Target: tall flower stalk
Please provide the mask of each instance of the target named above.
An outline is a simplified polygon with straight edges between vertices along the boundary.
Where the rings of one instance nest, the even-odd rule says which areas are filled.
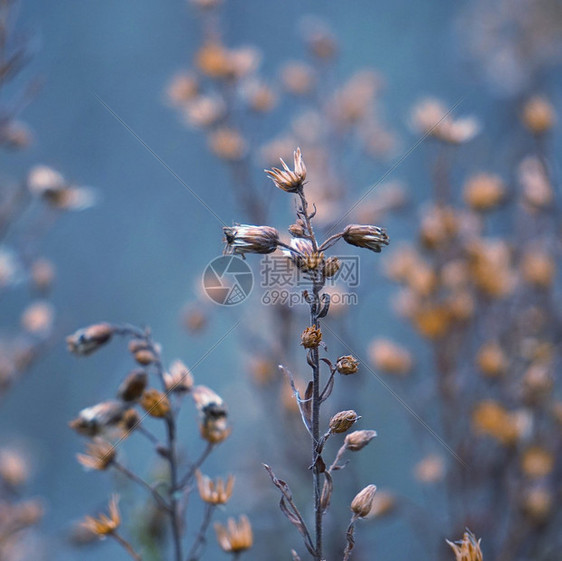
[[[297,528],[311,557],[318,561],[325,559],[323,537],[323,518],[329,507],[333,486],[332,472],[343,467],[337,463],[346,450],[358,450],[368,443],[374,435],[374,431],[358,431],[367,433],[363,446],[347,448],[347,439],[328,470],[322,455],[327,440],[334,435],[347,432],[360,417],[353,411],[342,411],[332,417],[327,428],[323,428],[321,407],[331,394],[334,386],[336,373],[347,375],[357,373],[357,360],[350,356],[338,358],[335,363],[321,355],[320,348],[327,349],[322,339],[321,321],[329,313],[330,297],[323,290],[327,280],[339,270],[340,263],[337,257],[325,257],[325,252],[342,239],[349,244],[379,252],[389,241],[385,231],[375,226],[353,224],[322,242],[318,240],[313,227],[316,207],[310,205],[305,193],[306,169],[300,149],[294,152],[294,170],[282,161],[283,169],[274,169],[266,172],[280,190],[297,196],[296,222],[288,228],[293,238],[290,243],[282,242],[276,230],[269,226],[236,226],[224,229],[227,246],[226,252],[244,256],[248,253],[272,253],[277,249],[282,249],[285,254],[310,282],[310,290],[303,290],[303,296],[309,308],[309,324],[301,334],[301,344],[306,351],[307,362],[311,370],[311,378],[302,398],[296,387],[292,373],[284,366],[279,367],[287,374],[298,404],[303,422],[310,436],[314,521],[314,531],[310,530],[294,501],[288,484],[277,478],[270,466],[265,466],[275,485],[282,493],[281,510]],[[347,533],[347,543],[345,559],[349,559],[354,542],[353,527],[356,520],[365,516],[370,509],[375,487],[371,484],[361,492],[370,500],[361,499],[361,513],[356,510],[357,496],[352,503],[352,517]],[[327,379],[323,380],[321,369],[322,363],[328,368]]]

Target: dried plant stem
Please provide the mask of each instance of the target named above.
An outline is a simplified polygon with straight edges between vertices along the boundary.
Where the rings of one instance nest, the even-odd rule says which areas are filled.
[[[189,470],[180,481],[177,489],[184,489],[190,482],[194,476],[196,471],[198,470],[210,454],[214,448],[214,444],[209,442],[201,455],[191,466]]]
[[[170,507],[166,502],[162,496],[147,482],[139,476],[115,460],[112,465],[119,471],[132,481],[138,484],[148,490],[159,506],[163,508],[164,510],[169,511]]]
[[[321,404],[320,385],[320,364],[318,347],[309,350],[309,361],[312,371],[312,380],[313,384],[311,429],[312,439],[312,461],[315,531],[315,558],[319,561],[323,560],[323,511],[321,503],[322,488],[321,475],[319,469],[319,453],[318,448],[320,441],[320,408]],[[313,285],[312,296],[309,301],[310,309],[310,326],[316,326],[319,330],[320,294],[323,284],[323,274],[316,271],[313,277]],[[308,237],[312,244],[314,251],[318,251],[318,246],[311,221],[312,216],[308,212],[308,204],[302,188],[298,193],[301,205],[298,214],[303,219]]]
[[[116,532],[113,532],[111,535],[128,553],[131,557],[137,561],[142,561],[142,557],[137,553],[135,551],[129,542],[128,542]]]
[[[206,542],[206,536],[216,505],[207,502],[204,516],[198,533],[187,557],[187,561],[196,561],[200,558],[202,551],[201,551]]]

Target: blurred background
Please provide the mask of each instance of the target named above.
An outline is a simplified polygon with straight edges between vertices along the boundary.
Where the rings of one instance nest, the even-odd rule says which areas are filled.
[[[379,435],[355,466],[358,486],[373,482],[409,505],[396,515],[367,522],[357,531],[367,550],[388,561],[409,558],[433,559],[442,554],[443,538],[456,538],[471,519],[453,519],[447,508],[440,461],[425,465],[434,486],[421,485],[414,468],[427,454],[453,463],[439,414],[440,386],[432,383],[437,342],[395,311],[396,285],[386,270],[393,248],[420,240],[419,222],[445,173],[450,205],[463,204],[463,187],[471,173],[486,172],[501,177],[507,200],[483,235],[508,238],[515,245],[532,237],[557,262],[560,234],[556,195],[543,205],[553,227],[525,237],[520,228],[535,228],[517,220],[518,163],[538,148],[556,192],[560,135],[552,122],[544,142],[520,120],[525,103],[535,95],[547,100],[552,114],[559,112],[562,88],[562,3],[555,0],[440,1],[422,2],[357,0],[353,2],[226,0],[220,8],[220,23],[184,1],[158,3],[124,0],[89,2],[23,0],[10,24],[24,43],[29,60],[2,92],[3,112],[21,97],[29,97],[15,112],[30,140],[25,150],[9,146],[1,152],[0,180],[9,187],[29,183],[29,171],[40,164],[58,171],[80,190],[75,213],[61,209],[30,237],[34,252],[54,263],[55,277],[49,297],[55,318],[39,355],[3,396],[0,408],[0,445],[23,452],[31,471],[24,496],[39,498],[45,512],[36,532],[46,559],[128,558],[113,542],[77,550],[67,542],[73,521],[104,508],[114,483],[111,475],[86,473],[74,459],[84,446],[67,424],[83,408],[111,397],[132,362],[117,342],[85,361],[67,353],[64,337],[80,327],[101,321],[150,326],[168,361],[178,357],[191,367],[197,383],[212,386],[228,403],[233,434],[210,460],[207,471],[223,475],[227,464],[238,480],[227,513],[247,512],[254,525],[255,545],[246,558],[263,558],[285,519],[275,510],[278,498],[260,464],[283,454],[263,430],[265,390],[257,389],[247,363],[252,331],[265,326],[257,290],[240,306],[221,309],[201,294],[201,274],[207,264],[222,252],[222,224],[192,193],[196,193],[226,224],[252,222],[255,217],[237,194],[232,166],[195,123],[179,85],[174,93],[173,77],[190,69],[206,35],[220,29],[225,46],[251,46],[259,51],[259,82],[280,89],[280,73],[287,61],[303,60],[322,75],[322,86],[307,107],[301,98],[282,95],[265,120],[239,110],[249,140],[244,154],[256,191],[267,203],[267,223],[284,231],[292,221],[290,197],[276,189],[260,170],[276,163],[264,151],[267,142],[283,134],[302,110],[319,112],[292,129],[291,138],[303,148],[320,142],[313,132],[334,116],[322,112],[332,94],[363,68],[374,69],[375,115],[369,135],[344,132],[330,149],[329,169],[340,168],[344,196],[333,197],[323,220],[326,224],[344,213],[383,176],[386,187],[374,189],[356,211],[366,208],[391,235],[388,255],[361,255],[362,272],[358,306],[350,311],[340,332],[360,359],[370,357],[372,370],[360,370],[360,405],[355,406],[352,386],[347,405],[362,414],[362,428],[375,428]],[[0,294],[0,332],[8,349],[31,295],[25,274]],[[408,390],[408,381],[383,377],[385,354],[372,349],[373,339],[393,340],[410,351],[417,390]],[[454,118],[472,118],[445,140],[423,128],[436,106],[412,109],[426,98],[438,98]],[[319,62],[311,52],[310,29],[325,34],[336,43],[337,54]],[[124,452],[129,464],[143,472],[151,467],[142,441],[131,439]],[[560,465],[545,472],[554,491],[548,516],[559,521]],[[21,240],[18,223],[0,239],[0,250],[7,256]],[[285,551],[274,558],[286,559],[299,538],[290,526],[279,538]],[[477,347],[461,338],[455,356],[472,363]],[[306,320],[297,315],[291,341],[297,362],[299,337]],[[554,357],[559,353],[558,322],[553,320],[548,339]],[[561,443],[542,432],[541,440],[555,458]],[[496,311],[508,320],[526,296]],[[285,420],[289,439],[304,437],[303,429]],[[185,443],[201,448],[197,430],[190,429]],[[507,505],[496,531],[509,534]],[[556,272],[549,283],[550,307],[556,302]],[[197,413],[191,409],[184,414],[185,426],[196,425]],[[482,487],[461,496],[460,503],[488,492]],[[240,319],[248,330],[237,327],[211,352],[206,354]],[[438,143],[455,145],[455,153],[443,156]],[[334,339],[330,351],[348,354],[347,349]],[[211,538],[207,556],[222,556]],[[554,535],[545,530],[536,541],[539,546]],[[536,400],[517,408],[547,408]],[[347,509],[351,496],[339,498],[338,508]],[[430,432],[413,417],[409,407],[422,417]],[[437,529],[426,528],[419,522],[429,517]],[[460,445],[464,460],[470,464],[470,451]],[[468,393],[473,384],[464,377],[461,386]],[[560,398],[553,381],[548,396]],[[477,311],[487,308],[486,298],[477,302]],[[363,90],[347,95],[361,102]],[[549,367],[554,372],[560,360],[553,357]],[[319,151],[310,148],[312,167]],[[484,547],[494,539],[483,534]]]

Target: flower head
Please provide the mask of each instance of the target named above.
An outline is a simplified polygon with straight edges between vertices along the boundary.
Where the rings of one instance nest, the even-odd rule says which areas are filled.
[[[463,537],[463,539],[454,543],[446,540],[448,545],[453,549],[456,557],[456,561],[483,561],[483,556],[480,547],[480,540],[477,540],[473,533],[468,528]]]
[[[322,333],[320,329],[316,325],[305,328],[301,336],[301,343],[304,348],[317,348],[322,340]]]
[[[268,254],[274,252],[277,248],[279,241],[279,233],[275,228],[267,226],[241,225],[223,228],[227,245],[225,253],[230,254],[239,254],[243,256],[247,253]]]
[[[348,375],[353,374],[357,372],[359,363],[357,359],[350,355],[338,357],[336,364],[336,368],[339,373],[343,375]]]
[[[104,537],[115,532],[120,525],[121,521],[120,514],[118,508],[119,495],[113,495],[109,503],[109,517],[105,514],[101,514],[96,518],[87,515],[81,525],[82,527],[94,534],[100,537]]]
[[[356,412],[352,410],[337,412],[330,420],[329,425],[330,431],[333,433],[343,433],[350,429],[353,425],[359,418]]]
[[[222,478],[218,478],[214,481],[204,475],[198,470],[196,473],[197,483],[199,494],[202,500],[207,503],[216,505],[221,504],[225,504],[230,498],[232,494],[234,482],[234,478],[231,474],[226,481],[226,485]]]
[[[218,543],[225,552],[232,553],[238,553],[246,550],[252,547],[253,539],[252,529],[248,518],[242,514],[238,523],[233,518],[229,518],[226,527],[216,522],[215,529]]]
[[[299,147],[294,153],[294,170],[290,170],[286,163],[281,159],[283,170],[274,167],[272,170],[266,170],[266,174],[270,177],[278,188],[286,192],[295,193],[303,188],[306,177],[307,170]]]
[[[389,238],[384,229],[375,226],[367,225],[350,224],[344,229],[342,237],[348,244],[364,248],[369,249],[380,254],[383,245],[389,245]]]
[[[86,469],[103,470],[107,469],[112,463],[116,455],[116,449],[112,444],[100,438],[97,438],[87,445],[87,454],[77,454],[77,459]]]

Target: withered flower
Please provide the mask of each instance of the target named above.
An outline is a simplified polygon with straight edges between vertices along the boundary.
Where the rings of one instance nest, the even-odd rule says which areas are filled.
[[[180,360],[175,360],[170,367],[170,373],[164,374],[164,379],[167,391],[182,393],[188,392],[192,389],[194,381],[193,376],[187,366]]]
[[[483,556],[480,547],[480,540],[477,540],[474,534],[469,529],[464,534],[463,539],[454,543],[448,540],[445,541],[452,549],[454,552],[456,557],[456,561],[483,561]]]
[[[521,459],[521,466],[524,473],[531,478],[540,478],[548,476],[554,468],[554,456],[550,451],[540,446],[534,445],[525,450]]]
[[[370,514],[377,487],[372,484],[366,487],[356,495],[351,504],[351,509],[355,516],[359,518],[366,518]]]
[[[369,444],[370,441],[377,436],[376,431],[372,430],[360,430],[349,433],[345,438],[344,443],[347,449],[351,451],[359,451]]]
[[[487,342],[479,350],[476,358],[478,367],[485,376],[493,378],[503,375],[506,371],[508,366],[508,361],[506,356],[499,344],[495,342]]]
[[[105,514],[101,514],[96,518],[87,515],[81,525],[87,530],[100,537],[104,537],[115,532],[119,528],[121,521],[120,514],[118,508],[118,503],[119,499],[118,495],[113,495],[109,503],[109,517]]]
[[[480,173],[470,178],[464,186],[464,200],[473,210],[482,211],[486,211],[491,209],[501,203],[505,196],[506,190],[503,182],[499,176],[486,173]]]
[[[299,147],[294,153],[294,171],[290,170],[286,163],[281,159],[283,170],[274,167],[272,170],[265,170],[266,174],[270,177],[278,188],[286,192],[295,193],[302,189],[305,183],[307,170]]]
[[[227,503],[232,494],[234,482],[234,476],[230,475],[225,483],[222,478],[218,478],[214,481],[197,470],[196,475],[199,494],[202,500],[207,503],[217,505]]]
[[[380,253],[383,245],[389,245],[389,238],[384,229],[375,226],[352,224],[345,227],[343,234],[343,238],[348,244],[367,249]]]
[[[350,355],[338,357],[336,364],[336,368],[339,373],[344,375],[348,375],[353,374],[357,372],[359,363],[357,359]]]
[[[355,423],[359,418],[356,412],[352,410],[337,412],[330,420],[329,424],[329,428],[332,433],[343,433],[350,429]]]
[[[414,469],[416,479],[423,483],[434,483],[440,481],[443,477],[445,473],[445,463],[442,457],[434,454],[430,454],[417,463]]]
[[[267,226],[241,225],[234,225],[236,226],[223,228],[227,245],[225,254],[238,254],[244,257],[246,253],[267,254],[274,252],[277,249],[279,241],[279,233],[275,228]]]
[[[149,415],[156,418],[162,418],[167,416],[171,409],[170,403],[167,396],[163,393],[153,388],[145,390],[141,399],[140,404]]]
[[[226,525],[215,523],[215,529],[218,543],[223,550],[228,553],[240,553],[252,547],[253,543],[253,537],[251,525],[247,516],[242,515],[237,523],[234,518],[229,518]]]
[[[301,343],[304,348],[317,348],[322,340],[322,333],[320,329],[316,325],[305,328],[301,336]]]
[[[77,454],[77,461],[81,464],[88,470],[106,470],[111,465],[115,458],[116,454],[116,449],[112,444],[100,438],[95,438],[93,441],[87,444],[87,454]]]
[[[66,339],[69,351],[75,354],[85,356],[90,354],[97,350],[111,339],[115,328],[106,323],[100,323],[77,331]]]
[[[132,371],[125,379],[120,386],[118,390],[117,395],[121,400],[129,402],[138,400],[142,395],[147,386],[148,380],[147,374],[144,370],[138,369]]]
[[[15,450],[7,448],[0,449],[0,479],[10,487],[17,487],[23,484],[28,479],[29,473],[29,467],[22,454]]]

